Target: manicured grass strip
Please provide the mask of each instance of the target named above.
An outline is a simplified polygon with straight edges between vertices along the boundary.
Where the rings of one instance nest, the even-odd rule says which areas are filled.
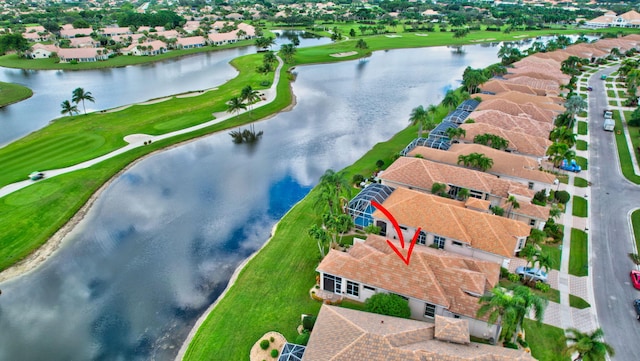
[[[578,134],[581,135],[587,135],[588,127],[586,122],[584,121],[578,121]]]
[[[640,175],[635,174],[632,162],[631,156],[624,132],[621,131],[619,135],[617,131],[614,132],[615,136],[618,154],[620,162],[621,170],[624,176],[630,181],[636,184],[640,184]],[[621,120],[619,116],[618,111],[614,111],[613,117],[616,123],[616,129],[623,129]]]
[[[640,209],[634,211],[631,215],[631,219],[634,235],[636,245],[636,249],[640,254]]]
[[[589,303],[583,299],[577,296],[571,294],[569,295],[570,307],[574,308],[583,309],[591,307]]]
[[[586,151],[588,148],[588,144],[586,141],[582,140],[577,140],[576,143],[576,149],[580,151]]]
[[[0,108],[10,104],[15,103],[28,98],[32,96],[33,94],[32,90],[19,84],[0,82]]]
[[[561,250],[558,246],[543,244],[540,245],[542,251],[545,253],[550,255],[553,263],[551,268],[554,269],[558,270],[560,269],[561,261]]]
[[[545,298],[551,302],[560,303],[560,295],[559,290],[555,289],[551,289],[547,292],[543,292],[535,288],[531,288],[532,292],[541,297]],[[507,279],[500,279],[499,285],[507,289],[512,289],[517,286],[522,285],[522,283],[518,282],[513,282]]]
[[[588,276],[588,252],[587,235],[584,231],[573,228],[571,230],[571,244],[569,266],[569,273],[576,276]]]
[[[640,127],[636,126],[632,126],[627,123],[627,127],[628,133],[632,143],[631,149],[632,148],[635,155],[636,161],[640,160]],[[631,111],[625,111],[624,114],[627,122],[631,119]]]
[[[579,187],[586,187],[588,186],[588,182],[586,179],[579,177],[575,177],[574,180],[574,186]]]
[[[525,330],[525,336],[526,340],[530,346],[532,352],[532,356],[538,360],[545,361],[568,361],[572,360],[568,356],[564,356],[563,352],[566,345],[566,337],[563,329],[545,324],[539,324],[533,320],[525,319],[523,326]]]
[[[609,102],[608,100],[608,104],[612,106],[616,106],[618,105],[618,101],[614,100],[610,100]]]
[[[585,157],[577,156],[575,158],[576,162],[581,168],[583,170],[587,170],[588,168],[588,162],[586,158]]]
[[[586,199],[582,197],[574,195],[573,200],[573,208],[572,213],[574,216],[581,217],[587,217],[588,213],[588,204]]]
[[[614,90],[607,90],[607,96],[610,98],[615,98],[616,96],[616,94]]]

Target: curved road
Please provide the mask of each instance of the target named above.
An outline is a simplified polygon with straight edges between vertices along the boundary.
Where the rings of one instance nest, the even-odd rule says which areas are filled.
[[[616,352],[615,360],[627,361],[640,360],[640,348],[638,344],[640,337],[640,323],[636,319],[632,304],[633,299],[640,298],[640,291],[634,289],[630,282],[629,271],[635,266],[627,254],[635,252],[629,213],[640,206],[640,186],[634,184],[625,179],[621,172],[615,144],[614,133],[602,130],[603,110],[608,107],[604,82],[599,75],[611,73],[615,68],[607,68],[596,73],[590,79],[588,84],[594,88],[589,97],[589,132],[590,136],[589,149],[590,158],[589,169],[592,185],[591,189],[590,216],[591,221],[589,233],[591,249],[591,268],[598,321],[605,334],[606,342],[613,346]]]

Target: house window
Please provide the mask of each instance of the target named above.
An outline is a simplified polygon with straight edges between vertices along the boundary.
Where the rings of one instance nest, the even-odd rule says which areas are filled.
[[[453,245],[462,247],[463,245],[463,243],[461,242],[456,241],[452,241],[452,243]]]
[[[534,187],[534,183],[532,182],[528,182],[528,187],[529,189],[533,189]]]
[[[481,199],[482,199],[482,197],[483,193],[478,191],[472,190],[469,191],[469,196],[474,198]]]
[[[425,303],[425,309],[424,316],[429,318],[433,318],[435,317],[435,313],[436,307],[435,305],[429,303]]]
[[[363,286],[365,290],[371,291],[375,292],[377,290],[373,287],[371,287],[369,286],[365,285]]]
[[[376,221],[376,226],[379,227],[380,227],[380,231],[379,235],[384,237],[385,235],[386,237],[386,230],[387,226],[386,222],[380,221]]]
[[[324,274],[323,281],[324,279],[324,290],[331,292],[337,293],[341,293],[342,291],[341,285],[342,279],[343,278],[335,276],[328,274]]]
[[[399,226],[400,229],[404,231],[408,230],[407,229],[407,227],[405,226]]]
[[[518,246],[517,251],[523,249],[526,242],[526,238],[520,238],[518,244]]]
[[[438,236],[434,236],[434,244],[437,245],[437,248],[442,249],[445,247],[445,243],[446,239],[443,237]]]
[[[359,297],[359,284],[351,281],[347,281],[346,288],[346,293],[355,297]]]
[[[427,236],[426,232],[422,231],[420,231],[417,241],[417,244],[424,245],[426,244],[426,240]]]
[[[531,219],[529,223],[531,227],[532,226],[535,226],[536,222],[536,221],[535,219]]]

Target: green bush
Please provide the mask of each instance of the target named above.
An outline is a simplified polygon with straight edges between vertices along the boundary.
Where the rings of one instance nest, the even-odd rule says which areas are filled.
[[[296,337],[295,344],[306,346],[308,342],[310,337],[310,333],[306,330],[304,330],[303,333],[300,334]]]
[[[272,349],[270,355],[271,353],[271,357],[276,358],[279,356],[279,351],[275,349]]]
[[[505,341],[503,344],[504,347],[507,348],[516,349],[517,351],[518,347],[517,344],[511,342]]]
[[[265,339],[260,342],[260,348],[264,350],[268,349],[270,344],[269,340]]]
[[[518,282],[520,278],[520,276],[516,274],[511,273],[508,275],[508,279],[512,282]]]
[[[357,184],[359,184],[364,181],[364,176],[360,174],[355,174],[352,178],[352,183]]]
[[[500,277],[503,278],[507,278],[509,275],[510,274],[508,269],[504,267],[501,267],[500,270]]]
[[[535,283],[535,288],[545,293],[549,291],[551,287],[550,286],[549,284],[539,281]]]
[[[316,316],[306,315],[302,320],[303,329],[309,331],[309,332],[313,330],[314,325],[316,321]]]
[[[260,82],[261,87],[262,86],[265,86],[266,87],[271,85],[271,82],[267,80],[264,80]]]
[[[546,205],[547,197],[547,190],[545,189],[541,189],[541,190],[535,193],[531,203],[533,203],[537,205],[544,206]]]
[[[554,196],[556,200],[560,203],[565,204],[570,200],[570,194],[566,191],[562,190],[554,193]]]
[[[365,301],[365,310],[368,312],[404,318],[409,318],[411,314],[411,311],[408,304],[408,301],[395,294],[390,294],[380,293],[374,295]]]
[[[270,342],[274,342],[275,340],[275,338],[274,337],[270,337]]]

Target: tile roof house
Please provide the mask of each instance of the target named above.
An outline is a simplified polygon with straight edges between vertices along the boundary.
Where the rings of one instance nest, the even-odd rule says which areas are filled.
[[[459,139],[459,141],[467,143],[473,142],[474,137],[484,134],[493,134],[506,139],[509,143],[507,150],[514,153],[538,157],[544,157],[547,149],[552,143],[547,137],[542,137],[533,135],[520,131],[506,129],[487,123],[475,122],[477,123],[469,123],[461,124],[460,128],[465,130],[466,134]]]
[[[548,188],[555,181],[555,175],[538,170],[541,164],[533,158],[502,151],[478,144],[465,144],[459,143],[452,145],[447,151],[420,146],[416,146],[407,156],[416,156],[418,154],[427,159],[446,164],[457,165],[459,156],[474,153],[480,153],[493,160],[493,166],[485,172],[527,184],[530,189],[538,190]]]
[[[107,27],[100,30],[100,33],[104,35],[105,36],[110,37],[120,35],[126,35],[133,34],[133,33],[129,27]]]
[[[167,52],[167,44],[162,41],[158,40],[147,42],[140,44],[135,43],[121,50],[123,55],[146,56],[152,56],[161,54]]]
[[[94,38],[88,37],[80,37],[76,38],[69,38],[71,47],[77,48],[90,47],[98,47],[100,44],[100,42],[93,39]]]
[[[522,222],[466,208],[464,202],[449,199],[403,188],[397,188],[382,204],[393,216],[400,226],[399,230],[395,229],[390,220],[379,209],[372,213],[373,224],[381,228],[381,234],[393,239],[400,239],[401,235],[406,240],[411,240],[417,229],[421,228],[417,244],[430,245],[456,253],[497,263],[506,267],[512,257],[524,247],[526,239],[530,235],[531,227]]]
[[[533,95],[543,96],[547,95],[544,89],[535,89],[525,84],[519,84],[507,81],[504,79],[499,79],[493,78],[484,83],[479,86],[481,92],[489,94],[497,94],[510,91],[517,91],[521,93]]]
[[[50,58],[53,54],[58,52],[59,48],[54,45],[48,45],[37,43],[32,46],[30,51],[27,55],[33,59],[39,59]]]
[[[176,44],[178,48],[186,49],[191,48],[197,48],[202,47],[206,45],[206,41],[204,37],[200,36],[191,36],[193,37],[178,38]]]
[[[469,115],[469,119],[473,119],[475,123],[482,123],[492,125],[492,126],[508,130],[532,135],[538,137],[548,138],[551,131],[554,127],[553,123],[539,121],[526,114],[513,115],[499,110],[490,109],[486,110],[477,110]]]
[[[488,292],[498,284],[500,265],[496,263],[467,257],[461,255],[424,246],[415,245],[409,264],[405,264],[388,245],[386,238],[370,234],[365,241],[357,240],[347,252],[332,249],[316,269],[320,274],[320,288],[325,291],[340,294],[345,298],[362,302],[377,293],[391,293],[396,294],[408,300],[411,311],[411,318],[422,321],[433,321],[436,316],[457,318],[468,321],[471,335],[486,339],[497,339],[500,329],[499,325],[487,323],[486,319],[478,319],[476,315],[480,306],[479,297]],[[399,249],[399,244],[394,242]]]
[[[79,62],[91,62],[103,60],[107,60],[110,53],[110,50],[103,48],[73,48],[65,49],[61,48],[57,51],[61,62],[70,62],[74,61]]]
[[[516,116],[525,114],[540,122],[553,123],[558,113],[557,111],[549,110],[541,107],[533,103],[518,103],[507,99],[497,98],[493,98],[480,103],[476,110],[495,110]],[[469,118],[475,119],[470,116]]]
[[[616,15],[616,13],[612,11],[608,11],[603,15],[596,18],[590,20],[586,22],[584,26],[590,28],[624,27],[636,28],[640,26],[640,14],[634,10],[632,10],[627,12],[620,15]]]
[[[543,79],[535,78],[527,76],[515,76],[504,80],[511,83],[526,85],[536,90],[540,89],[545,91],[547,95],[556,95],[560,93],[560,84],[557,80],[551,79]]]
[[[89,36],[93,33],[93,29],[89,28],[73,29],[65,29],[63,28],[60,32],[60,36],[63,38],[72,38],[82,36]]]
[[[474,94],[473,97],[478,97],[484,101],[499,99],[507,100],[515,103],[522,104],[530,103],[540,108],[552,111],[558,114],[566,111],[563,105],[564,99],[554,96],[542,96],[527,94],[517,91],[507,91],[496,94]]]
[[[224,33],[212,33],[208,34],[208,40],[210,44],[215,45],[223,45],[231,43],[234,43],[238,41],[238,39],[235,30],[234,32]]]
[[[454,320],[436,315],[435,324],[370,313],[333,306],[322,305],[302,359],[306,361],[431,361],[439,360],[448,361],[516,361],[535,360],[530,354],[523,351],[470,342],[460,342],[467,339],[469,332],[464,330],[464,320]]]

